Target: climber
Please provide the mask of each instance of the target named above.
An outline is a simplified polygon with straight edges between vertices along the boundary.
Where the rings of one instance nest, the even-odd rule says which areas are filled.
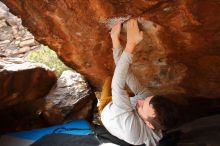
[[[113,55],[116,66],[114,74],[111,83],[111,78],[107,78],[105,81],[100,101],[99,109],[101,116],[101,120],[103,124],[110,133],[115,136],[131,144],[135,145],[139,145],[144,144],[148,146],[154,146],[158,145],[159,141],[162,137],[162,131],[173,126],[178,120],[178,111],[174,103],[162,96],[156,95],[152,95],[147,89],[143,88],[134,75],[131,70],[130,65],[132,63],[133,53],[137,45],[142,41],[143,37],[143,32],[139,30],[137,20],[132,19],[127,22],[127,42],[124,51],[121,46],[119,38],[122,25],[122,23],[119,23],[114,26],[113,27],[110,33],[113,45]],[[135,95],[134,97],[129,97],[128,93],[126,89],[126,84]],[[112,89],[110,93],[110,83]],[[111,97],[111,92],[112,94],[112,100]]]

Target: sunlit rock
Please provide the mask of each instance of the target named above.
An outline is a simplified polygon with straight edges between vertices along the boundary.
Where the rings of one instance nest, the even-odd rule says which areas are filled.
[[[40,47],[40,44],[35,40],[33,35],[21,24],[21,19],[9,12],[9,10],[6,5],[4,5],[1,1],[0,4],[0,50],[0,56],[11,57],[19,57],[23,58],[27,52],[32,51],[30,50],[36,49]]]

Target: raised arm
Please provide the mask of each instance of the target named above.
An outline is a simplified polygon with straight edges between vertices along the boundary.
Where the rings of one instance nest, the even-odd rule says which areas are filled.
[[[120,43],[119,37],[121,29],[121,23],[119,23],[114,26],[113,27],[111,31],[111,35],[113,47],[113,56],[115,64],[117,65],[118,62],[123,51],[123,50]],[[131,69],[129,67],[126,80],[126,83],[131,90],[135,95],[140,95],[145,93],[143,92],[146,92],[145,88],[140,84],[138,80],[134,75]]]
[[[120,38],[119,40],[121,28],[122,23],[118,22],[120,23],[118,23],[112,27],[110,34],[112,40],[113,50],[113,56],[115,64],[117,65],[118,62],[122,53],[122,48],[120,42]]]
[[[122,54],[117,64],[116,63],[116,68],[113,76],[112,83],[112,89],[113,103],[117,105],[122,108],[126,108],[126,109],[131,107],[130,102],[129,98],[128,100],[128,95],[125,89],[126,79],[127,79],[129,67],[132,61],[132,54],[134,50],[136,45],[143,39],[143,33],[139,31],[137,23],[137,21],[132,19],[128,21],[128,24],[127,29],[128,27],[127,36],[127,42],[125,50]]]

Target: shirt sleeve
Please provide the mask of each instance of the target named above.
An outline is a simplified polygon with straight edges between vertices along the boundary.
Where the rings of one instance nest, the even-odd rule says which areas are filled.
[[[112,100],[113,104],[122,109],[126,111],[131,111],[132,109],[132,108],[128,94],[126,90],[125,89],[126,79],[128,72],[129,67],[132,61],[132,59],[133,55],[130,53],[126,51],[124,51],[121,56],[116,66],[112,81]]]
[[[131,90],[135,95],[136,96],[137,94],[137,96],[142,98],[147,95],[149,91],[141,85],[137,78],[134,75],[131,69],[129,67],[128,70],[127,76],[126,80],[126,83]],[[118,47],[120,48],[113,48],[113,56],[115,64],[117,65],[118,62],[122,53],[122,47]]]
[[[113,57],[115,65],[117,65],[118,62],[122,53],[122,49],[123,51],[122,47],[118,47],[120,48],[115,48],[111,49],[113,50]]]

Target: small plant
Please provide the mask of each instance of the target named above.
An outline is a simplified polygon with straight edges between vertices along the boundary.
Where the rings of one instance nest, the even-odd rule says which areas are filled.
[[[54,69],[57,76],[58,78],[62,73],[62,72],[66,70],[70,70],[70,68],[65,65],[58,57],[54,51],[50,49],[46,46],[43,46],[42,44],[41,48],[30,52],[26,57],[27,60],[29,61],[42,63],[46,65],[52,69]]]

